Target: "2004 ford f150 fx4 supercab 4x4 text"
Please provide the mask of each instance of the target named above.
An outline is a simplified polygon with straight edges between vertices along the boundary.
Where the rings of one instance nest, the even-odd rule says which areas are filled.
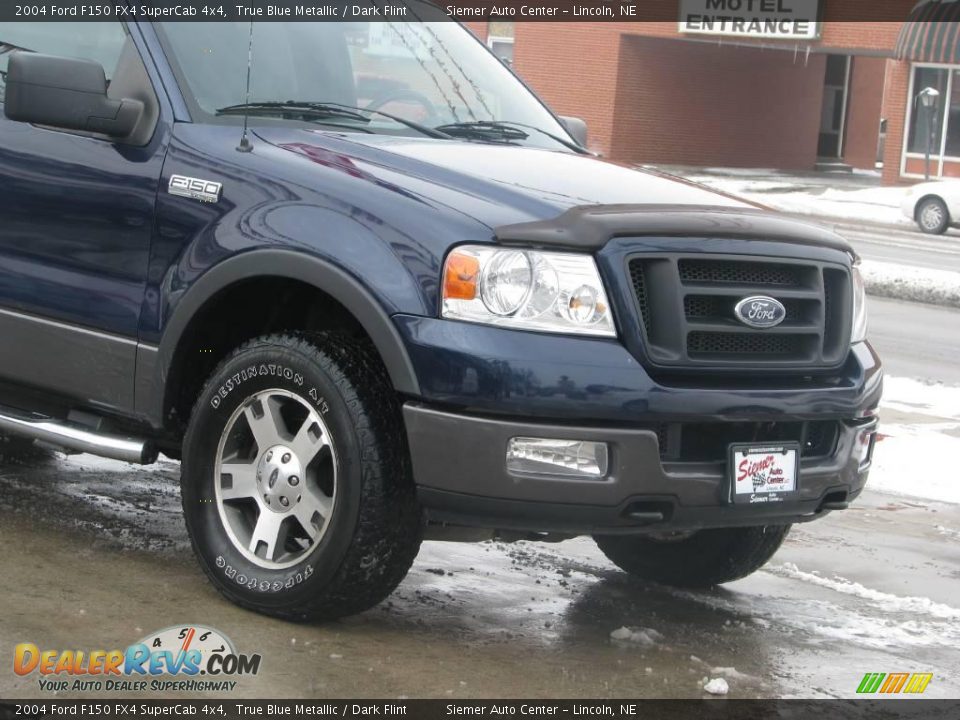
[[[11,23],[0,28],[0,338],[0,431],[8,438],[148,464],[161,452],[182,461],[182,509],[197,558],[212,582],[233,602],[293,620],[336,617],[370,608],[398,586],[425,538],[555,539],[589,533],[612,562],[643,579],[684,586],[708,586],[746,576],[771,558],[792,524],[842,509],[862,491],[872,453],[883,372],[865,337],[864,291],[850,246],[828,231],[676,179],[609,163],[585,151],[583,122],[555,116],[485,47],[457,23]],[[431,6],[409,0],[414,17],[430,19]]]

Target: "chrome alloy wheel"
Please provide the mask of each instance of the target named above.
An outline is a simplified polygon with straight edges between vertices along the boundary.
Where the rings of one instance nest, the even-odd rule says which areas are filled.
[[[325,534],[331,519],[337,496],[337,463],[332,437],[318,412],[305,400],[286,390],[268,389],[251,396],[232,414],[220,439],[215,470],[215,494],[220,518],[232,543],[244,556],[261,567],[278,570],[296,565],[314,550]]]
[[[940,227],[944,219],[943,208],[938,202],[928,202],[922,207],[920,215],[920,222],[925,229],[934,230]]]

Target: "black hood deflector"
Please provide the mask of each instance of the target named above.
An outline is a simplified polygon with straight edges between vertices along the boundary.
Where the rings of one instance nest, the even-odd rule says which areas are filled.
[[[559,247],[583,250],[599,250],[612,238],[650,236],[755,239],[825,247],[844,252],[855,258],[855,252],[843,238],[824,227],[801,221],[766,210],[752,208],[682,205],[586,205],[572,208],[553,219],[495,227],[496,240],[505,244],[520,243],[546,247]]]

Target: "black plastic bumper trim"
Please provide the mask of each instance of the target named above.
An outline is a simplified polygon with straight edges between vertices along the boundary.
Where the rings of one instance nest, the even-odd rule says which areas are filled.
[[[427,488],[418,488],[419,499],[426,511],[427,521],[489,529],[581,535],[606,534],[637,534],[666,531],[801,523],[818,519],[829,511],[839,509],[860,494],[839,486],[826,489],[820,497],[812,501],[759,507],[753,506],[724,506],[689,508],[677,504],[676,498],[643,496],[628,499],[616,506],[583,505],[560,503],[517,501],[482,497]],[[659,506],[668,510],[655,512],[661,519],[656,519],[653,512],[642,512],[638,518],[631,509],[636,506],[643,507]],[[828,498],[843,495],[848,499],[846,503],[828,502]]]

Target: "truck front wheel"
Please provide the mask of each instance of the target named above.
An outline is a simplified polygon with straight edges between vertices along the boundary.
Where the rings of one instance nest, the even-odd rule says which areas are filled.
[[[360,612],[383,600],[401,582],[418,552],[421,535],[421,517],[412,479],[399,405],[384,369],[371,345],[345,336],[281,334],[257,338],[238,348],[214,371],[195,406],[184,441],[181,488],[184,513],[193,548],[206,574],[221,593],[237,604],[270,615],[296,620],[324,620]]]
[[[776,553],[790,529],[790,525],[771,525],[765,526],[700,530],[691,534],[652,536],[596,536],[595,540],[603,553],[622,570],[642,579],[679,587],[705,588],[743,578],[759,569]]]

